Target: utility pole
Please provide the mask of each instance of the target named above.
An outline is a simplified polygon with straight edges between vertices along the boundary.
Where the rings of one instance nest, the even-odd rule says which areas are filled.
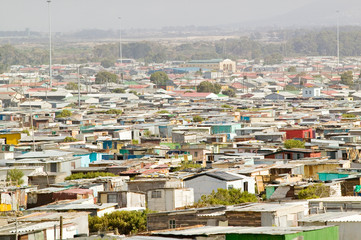
[[[60,240],[63,240],[63,216],[60,216]]]
[[[80,110],[80,66],[79,64],[77,69],[78,81],[78,107]]]
[[[32,130],[32,136],[33,148],[34,153],[35,151],[35,129],[33,125],[34,125],[33,122],[33,115],[32,104],[30,94],[30,92],[28,92],[28,98],[30,109],[30,127]]]
[[[16,234],[16,240],[18,240],[18,220],[17,216],[15,220]]]
[[[340,62],[340,47],[339,40],[340,42],[339,31],[339,10],[336,11],[337,17],[337,69],[338,69]]]
[[[48,12],[49,30],[49,87],[47,84],[46,91],[46,98],[47,96],[48,88],[50,87],[51,90],[52,86],[52,38],[51,21],[51,8],[50,6],[51,0],[47,0],[48,6]]]

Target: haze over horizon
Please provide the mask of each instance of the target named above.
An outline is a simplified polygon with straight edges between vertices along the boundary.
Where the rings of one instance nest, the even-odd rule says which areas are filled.
[[[119,22],[118,17],[122,16],[122,29],[161,28],[171,26],[220,26],[251,27],[272,26],[285,27],[294,25],[303,26],[323,26],[336,24],[336,10],[340,10],[340,25],[358,25],[361,21],[361,3],[356,0],[347,0],[340,2],[333,0],[307,0],[299,1],[275,0],[271,1],[265,0],[256,0],[252,2],[235,0],[226,0],[222,2],[211,0],[198,0],[194,1],[188,0],[177,1],[167,0],[134,0],[130,1],[108,0],[103,1],[97,0],[52,0],[51,4],[52,20],[52,31],[57,32],[67,32],[85,29],[92,29],[115,30],[119,29]],[[0,31],[20,31],[28,28],[33,31],[48,32],[48,9],[46,0],[2,0],[3,11],[0,17]]]

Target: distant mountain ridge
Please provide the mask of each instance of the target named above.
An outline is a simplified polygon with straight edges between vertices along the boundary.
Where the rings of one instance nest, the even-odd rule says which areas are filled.
[[[339,21],[340,25],[361,25],[361,1],[349,0],[341,1],[337,3],[331,0],[318,0],[284,14],[266,18],[261,18],[255,21],[249,21],[238,23],[246,27],[264,27],[268,26],[279,27],[290,27],[294,26],[299,27],[313,27],[336,26],[337,22],[337,11],[339,11]]]

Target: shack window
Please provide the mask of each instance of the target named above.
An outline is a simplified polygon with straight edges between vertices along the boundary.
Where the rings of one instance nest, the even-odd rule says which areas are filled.
[[[151,197],[154,198],[161,198],[161,191],[152,191]]]
[[[169,228],[171,228],[169,229],[176,228],[176,221],[174,220],[169,220]]]
[[[248,182],[245,182],[243,183],[244,187],[243,185],[244,189],[243,190],[248,192]]]
[[[108,194],[108,203],[117,203],[117,198],[116,194]]]

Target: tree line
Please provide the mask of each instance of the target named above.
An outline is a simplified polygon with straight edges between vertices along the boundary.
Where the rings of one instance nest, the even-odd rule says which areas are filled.
[[[124,43],[122,48],[123,58],[129,58],[134,59],[148,63],[153,62],[163,62],[167,60],[180,60],[184,61],[198,59],[225,58],[237,59],[242,58],[253,59],[257,61],[264,59],[264,64],[274,64],[282,62],[284,57],[308,56],[335,56],[337,51],[336,44],[336,31],[332,28],[324,28],[315,30],[306,30],[302,29],[275,31],[268,34],[268,38],[265,41],[260,34],[252,34],[248,37],[243,37],[213,41],[197,41],[172,45],[153,41],[144,41]],[[115,62],[119,57],[119,43],[100,44],[92,47],[77,48],[76,54],[74,54],[74,46],[64,45],[55,49],[54,56],[54,63],[58,63],[96,61],[103,62],[108,66]],[[23,64],[30,64],[32,65],[48,63],[48,52],[46,48],[36,48],[22,49],[9,45],[4,45],[0,47],[0,72],[5,71],[10,65]],[[361,46],[359,43],[361,39],[361,27],[344,27],[340,32],[340,56],[357,56],[361,55]]]

